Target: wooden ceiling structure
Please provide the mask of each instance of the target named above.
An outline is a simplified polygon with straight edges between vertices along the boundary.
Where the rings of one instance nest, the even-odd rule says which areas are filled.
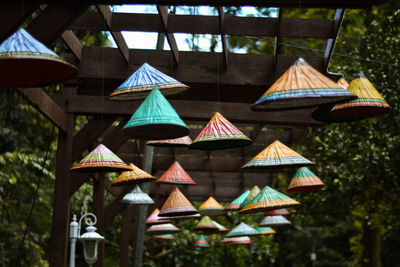
[[[290,145],[298,139],[306,127],[323,125],[311,118],[311,109],[277,112],[251,112],[250,107],[266,90],[298,57],[281,54],[281,38],[316,38],[326,40],[326,48],[323,57],[305,57],[306,61],[333,80],[338,80],[341,75],[328,73],[328,67],[346,8],[367,8],[385,2],[381,0],[326,0],[322,1],[306,0],[249,0],[164,0],[114,1],[110,0],[78,1],[52,1],[26,0],[7,2],[0,10],[0,41],[4,40],[19,28],[27,19],[31,18],[25,29],[37,39],[49,47],[56,39],[62,39],[67,49],[65,58],[79,68],[77,78],[66,81],[61,92],[50,96],[41,88],[17,88],[18,92],[59,129],[50,262],[50,266],[66,266],[67,258],[70,196],[89,179],[93,178],[93,190],[94,212],[98,218],[98,232],[104,235],[104,230],[117,214],[122,212],[123,216],[121,240],[121,266],[127,266],[129,241],[133,235],[134,216],[143,217],[147,213],[121,206],[120,199],[133,188],[112,188],[109,181],[101,174],[89,174],[71,173],[69,169],[74,161],[79,160],[100,142],[107,146],[124,160],[142,166],[146,148],[144,141],[130,140],[121,129],[142,101],[121,102],[103,101],[102,96],[110,93],[145,62],[190,86],[189,90],[181,95],[169,97],[169,101],[183,120],[193,128],[190,135],[193,140],[215,111],[219,111],[254,141],[254,145],[245,148],[211,152],[193,151],[185,149],[155,148],[152,166],[153,174],[158,176],[177,159],[198,185],[183,187],[183,192],[192,200],[204,200],[211,194],[219,201],[230,201],[255,184],[263,186],[271,182],[273,173],[244,173],[239,168],[267,145],[276,139]],[[227,36],[237,36],[257,38],[274,37],[274,54],[236,54],[228,51]],[[174,33],[199,34],[219,35],[223,52],[180,51]],[[130,49],[121,32],[134,31],[154,32],[167,39],[170,50],[163,50],[162,42],[154,49]],[[279,8],[278,17],[237,17],[224,15],[223,6],[247,5]],[[329,8],[336,9],[334,18],[316,19],[285,18],[281,16],[283,8],[299,6],[303,8]],[[109,31],[118,47],[85,47],[74,32],[80,30]],[[214,16],[170,14],[167,8],[172,5],[215,5],[219,14]],[[113,13],[110,4],[153,4],[157,6],[158,14]],[[172,191],[170,186],[151,185],[150,193],[160,202]],[[78,115],[85,115],[89,120],[79,131],[75,131],[75,120]],[[105,208],[104,192],[112,193],[116,199]],[[99,247],[100,258],[95,266],[102,266],[103,245]],[[135,245],[144,242],[136,238]]]

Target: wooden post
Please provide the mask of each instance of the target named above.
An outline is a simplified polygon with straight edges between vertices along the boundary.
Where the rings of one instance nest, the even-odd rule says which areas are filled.
[[[138,209],[136,220],[136,225],[133,249],[134,247],[134,259],[133,266],[138,267],[142,266],[143,248],[144,244],[145,226],[146,215],[147,216],[148,205],[140,205]],[[144,142],[143,168],[143,170],[151,174],[152,168],[154,150],[154,147],[145,145],[145,140]],[[144,183],[141,187],[142,191],[149,194],[150,187],[149,183]]]
[[[93,195],[94,213],[97,218],[97,223],[96,225],[97,231],[100,235],[104,236],[105,229],[104,224],[104,215],[105,193],[105,180],[104,182],[105,177],[104,173],[96,173],[95,178],[93,182]],[[103,267],[104,255],[104,241],[98,243],[98,258],[94,266],[97,267]]]
[[[120,267],[128,267],[129,261],[129,242],[131,238],[132,233],[131,226],[132,228],[132,223],[131,223],[133,215],[134,214],[136,210],[134,205],[124,205],[123,209],[122,210],[122,224],[121,228],[120,245]]]
[[[51,236],[51,245],[50,266],[55,266],[59,267],[67,265],[68,238],[68,234],[70,215],[70,199],[69,195],[70,181],[70,173],[72,149],[72,142],[75,118],[73,114],[67,114],[67,127],[66,132],[59,130],[58,137],[58,143],[56,161],[56,175],[54,188],[53,205],[52,225]]]

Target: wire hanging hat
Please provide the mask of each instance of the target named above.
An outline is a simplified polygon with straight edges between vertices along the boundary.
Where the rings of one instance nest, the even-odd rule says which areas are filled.
[[[136,139],[157,140],[179,138],[189,134],[189,129],[163,95],[157,87],[155,87],[135,112],[123,129],[124,133],[131,137]]]
[[[173,221],[166,219],[168,218],[160,218],[158,215],[160,211],[156,208],[146,220],[145,223],[149,226],[157,224],[171,223]]]
[[[250,190],[246,190],[246,191],[239,196],[239,197],[234,200],[226,207],[225,206],[225,210],[238,210],[241,204],[248,195],[250,192]]]
[[[204,235],[200,235],[199,239],[197,240],[196,241],[194,245],[195,247],[206,248],[210,247],[210,246]]]
[[[329,104],[340,103],[355,99],[357,97],[348,91],[340,87],[334,82],[319,72],[310,65],[301,57],[300,57],[253,105],[251,110],[258,111],[267,111],[282,110],[297,109]]]
[[[261,190],[260,189],[256,184],[247,195],[241,203],[238,208],[238,210],[243,208],[244,207],[248,204],[252,202],[255,197],[259,194]]]
[[[172,234],[164,234],[162,235],[154,235],[153,238],[168,240],[176,240],[176,237]]]
[[[225,213],[224,207],[217,201],[211,196],[198,208],[200,214],[204,216],[216,216],[221,215]]]
[[[0,85],[5,86],[33,86],[46,85],[64,80],[73,76],[77,73],[77,68],[73,65],[67,62],[53,51],[49,49],[41,43],[25,30],[21,28],[13,34],[0,45]]]
[[[144,171],[132,163],[128,165],[133,169],[129,171],[125,171],[120,174],[119,177],[112,182],[111,186],[123,186],[127,185],[138,184],[146,182],[151,182],[155,180],[155,177]]]
[[[189,136],[180,137],[180,138],[161,140],[151,140],[146,143],[148,145],[156,147],[188,147],[192,142],[191,138]]]
[[[153,225],[146,230],[146,234],[151,235],[158,235],[171,234],[179,232],[180,230],[179,228],[170,223],[165,223],[167,224],[163,224]]]
[[[192,215],[198,213],[198,212],[190,202],[177,187],[175,187],[167,199],[164,203],[164,204],[160,211],[159,216],[162,217],[178,216],[183,215]]]
[[[239,237],[233,237],[230,242],[230,244],[236,245],[245,244],[252,244],[252,242],[250,238],[251,237],[245,236],[241,236]]]
[[[203,216],[201,220],[199,222],[194,228],[196,231],[200,231],[203,233],[211,234],[219,231],[219,228],[209,216]]]
[[[262,234],[260,235],[276,234],[276,232],[273,228],[269,227],[264,227],[260,226],[255,230],[257,230]]]
[[[277,215],[279,216],[266,216],[262,221],[259,226],[261,227],[276,226],[290,225],[291,223],[291,222],[281,215]]]
[[[287,189],[289,191],[309,191],[316,190],[325,186],[325,185],[311,170],[306,167],[302,167],[297,170],[289,185]]]
[[[124,196],[121,201],[121,204],[135,204],[150,205],[156,203],[150,197],[149,195],[142,191],[138,185],[136,185],[134,189],[129,193]]]
[[[195,185],[196,183],[183,168],[179,163],[179,162],[175,161],[163,175],[158,179],[155,181],[158,183],[174,184],[181,185]]]
[[[155,86],[159,88],[162,92],[164,96],[177,94],[181,93],[189,88],[188,86],[163,73],[147,63],[145,63],[140,67],[126,80],[113,92],[107,97],[110,100],[135,100],[142,99],[146,98],[151,91]]]
[[[276,209],[274,210],[269,210],[264,212],[264,216],[269,216],[286,215],[290,215],[290,211],[286,209]]]
[[[226,236],[227,237],[237,237],[242,236],[259,235],[260,233],[260,232],[243,222],[241,222],[241,223],[229,232]]]

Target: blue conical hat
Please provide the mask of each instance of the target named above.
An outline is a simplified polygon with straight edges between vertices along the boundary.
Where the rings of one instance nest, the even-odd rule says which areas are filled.
[[[158,140],[182,137],[189,134],[189,129],[166,99],[156,86],[136,111],[123,129],[125,133],[134,138],[152,140]]]
[[[180,93],[188,88],[188,86],[163,73],[146,63],[145,63],[126,80],[112,93],[108,97],[108,99],[113,100],[128,100],[143,99],[149,94],[152,89],[156,86],[162,91],[164,95],[172,95]]]
[[[70,64],[60,57],[53,51],[48,48],[37,40],[24,29],[19,29],[0,45],[0,85],[5,86],[28,86],[45,85],[61,81],[74,75],[77,71],[76,67]]]

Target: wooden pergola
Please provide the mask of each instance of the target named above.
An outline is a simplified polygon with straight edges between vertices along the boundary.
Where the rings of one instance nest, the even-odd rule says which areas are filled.
[[[58,94],[48,95],[40,88],[17,88],[18,92],[59,129],[55,186],[54,192],[53,217],[50,266],[66,266],[67,262],[70,197],[89,179],[93,177],[93,209],[98,218],[98,232],[104,235],[104,230],[118,213],[122,213],[121,266],[127,266],[130,239],[135,238],[135,266],[140,266],[144,234],[144,219],[147,214],[146,208],[125,207],[120,204],[121,199],[133,187],[115,188],[110,186],[111,182],[101,174],[70,173],[71,165],[101,142],[127,162],[131,162],[158,176],[177,159],[198,184],[184,188],[182,192],[192,200],[204,200],[211,194],[219,201],[231,201],[246,189],[255,185],[264,186],[271,182],[274,173],[246,173],[240,171],[240,167],[272,141],[278,139],[289,145],[296,141],[307,126],[322,126],[310,117],[311,109],[277,112],[251,112],[250,107],[274,81],[295,61],[296,57],[281,54],[281,38],[316,38],[326,40],[326,48],[323,56],[304,57],[308,63],[335,81],[341,76],[327,71],[346,8],[370,8],[374,5],[382,4],[385,0],[325,0],[321,1],[309,0],[242,1],[238,0],[153,0],[131,1],[127,0],[61,1],[26,0],[9,2],[0,9],[0,41],[4,40],[18,29],[24,21],[35,13],[34,19],[27,25],[26,30],[42,43],[49,45],[58,38],[62,39],[67,48],[66,59],[77,66],[79,70],[77,77],[64,83],[64,87]],[[186,93],[168,99],[182,119],[193,128],[190,135],[193,140],[215,111],[219,111],[254,141],[254,145],[243,148],[211,152],[193,151],[185,149],[159,148],[152,150],[143,141],[131,140],[122,132],[122,128],[142,101],[117,102],[105,101],[102,105],[102,95],[108,95],[145,62],[191,87]],[[228,52],[226,36],[274,37],[274,54],[237,54]],[[173,33],[220,35],[222,52],[180,51]],[[154,49],[129,49],[121,31],[135,31],[154,32],[166,37],[170,50],[163,50],[162,42]],[[224,16],[223,6],[248,5],[279,8],[278,17],[246,17]],[[118,48],[84,46],[72,30],[109,31]],[[336,9],[334,18],[316,19],[285,18],[281,16],[283,8],[299,6],[303,8],[327,8]],[[218,15],[214,16],[168,14],[168,8],[172,5],[211,5],[217,7]],[[119,4],[157,4],[158,14],[137,14],[112,12],[110,6]],[[150,193],[157,201],[159,206],[173,187],[151,184]],[[80,131],[75,131],[75,119],[79,114],[88,117],[88,122]],[[116,196],[110,206],[105,206],[105,192]],[[104,243],[99,250],[99,259],[95,266],[102,266]]]

